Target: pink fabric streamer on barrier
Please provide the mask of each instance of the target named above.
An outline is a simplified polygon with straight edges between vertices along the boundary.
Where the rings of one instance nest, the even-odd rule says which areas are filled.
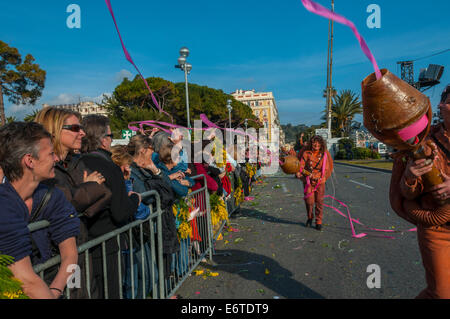
[[[322,16],[326,18],[345,25],[351,28],[356,37],[360,44],[362,50],[371,62],[374,68],[377,80],[378,78],[379,80],[382,76],[376,61],[371,51],[368,47],[366,42],[362,36],[359,33],[353,22],[342,16],[332,11],[313,1],[309,0],[301,0],[305,8],[309,11],[318,15]]]
[[[161,108],[147,82],[134,62],[125,46],[118,27],[114,14],[110,0],[105,0],[107,6],[109,10],[115,25],[124,53],[126,58],[134,67],[144,82],[147,88],[150,93],[153,103],[155,104],[159,111],[160,112],[162,112],[167,115],[173,120],[172,116],[166,112]]]
[[[181,128],[188,129],[186,127],[161,121],[151,120],[144,121],[134,122],[129,123],[128,128],[134,131],[138,131],[142,130],[142,125],[147,125],[158,128],[166,132],[170,133],[170,131],[162,128],[158,125],[162,125],[174,128]],[[200,118],[209,128],[201,128],[201,130],[206,130],[210,128],[223,129],[218,126],[209,120],[205,114],[200,114]],[[249,136],[252,140],[257,141],[255,137],[245,132],[240,131],[235,129],[223,128],[226,131],[230,131],[240,135]],[[264,151],[268,152],[268,149],[262,145],[259,146],[264,149]],[[272,161],[274,155],[270,154],[270,161]],[[132,124],[138,124],[140,128],[138,128]],[[282,164],[280,160],[279,159],[279,163]],[[194,127],[190,129],[195,129]]]

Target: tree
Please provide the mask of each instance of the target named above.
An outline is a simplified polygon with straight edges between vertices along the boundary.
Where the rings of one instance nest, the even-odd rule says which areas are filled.
[[[7,96],[10,103],[34,104],[41,96],[44,87],[46,76],[46,72],[39,67],[39,65],[34,63],[35,59],[32,55],[27,54],[24,61],[17,49],[9,46],[0,40],[0,114],[1,126],[6,124],[3,95]]]
[[[145,120],[158,120],[167,122],[171,122],[167,115],[158,111],[152,100],[147,88],[140,77],[135,77],[132,82],[126,78],[115,89],[111,97],[104,97],[102,105],[107,108],[110,115],[112,125],[112,129],[118,130],[125,127],[129,122]],[[229,95],[220,90],[213,89],[206,86],[201,86],[194,84],[189,84],[189,99],[191,126],[194,120],[200,119],[200,114],[204,113],[212,122],[217,123],[220,127],[228,126],[228,112],[226,105],[228,99],[232,99],[232,125],[236,126],[242,123],[246,119],[253,120],[248,122],[248,127],[258,127],[255,122],[257,119],[253,114],[250,107],[240,102],[235,100]],[[156,99],[163,110],[172,116],[175,124],[187,126],[187,120],[185,94],[185,83],[175,83],[159,78],[152,78],[146,79]]]
[[[332,113],[332,128],[334,136],[341,135],[341,137],[347,136],[349,135],[350,127],[355,116],[362,113],[361,103],[358,96],[350,90],[343,90],[337,95],[333,98]]]
[[[34,121],[34,120],[39,112],[39,110],[35,109],[37,110],[33,110],[33,112],[29,114],[28,114],[24,117],[24,121],[26,122],[30,122]]]
[[[9,117],[6,118],[6,123],[8,124],[14,122],[18,121],[17,120],[17,118],[13,116]]]

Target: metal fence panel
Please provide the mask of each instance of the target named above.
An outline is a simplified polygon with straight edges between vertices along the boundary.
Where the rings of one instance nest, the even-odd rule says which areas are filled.
[[[107,242],[114,239],[118,249],[114,258],[117,262],[117,278],[119,286],[119,298],[148,298],[150,291],[152,299],[172,297],[178,289],[199,264],[206,261],[213,263],[214,245],[227,221],[223,220],[215,235],[213,231],[209,193],[205,175],[193,176],[193,179],[203,179],[203,187],[188,194],[186,198],[194,198],[195,208],[199,208],[199,214],[191,221],[195,225],[198,236],[191,236],[180,241],[180,251],[172,255],[172,261],[170,267],[170,273],[165,276],[164,271],[164,259],[162,241],[162,215],[160,195],[155,191],[151,191],[140,194],[143,199],[152,196],[156,197],[156,212],[150,204],[150,215],[147,219],[134,221],[120,228],[88,241],[78,246],[79,262],[83,257],[85,284],[88,299],[92,299],[93,282],[89,279],[93,278],[93,257],[91,251],[96,248],[101,247],[102,276],[104,295],[106,300],[110,295],[109,287],[111,283],[108,277],[108,271],[112,265],[108,264]],[[32,267],[44,280],[46,270],[60,264],[61,259],[58,254],[42,264]],[[232,190],[225,200],[228,217],[239,208],[236,204],[234,196],[234,174],[230,174]],[[40,230],[49,226],[48,221],[41,221],[29,225],[30,232]],[[68,299],[72,297],[68,287],[66,286],[65,293]],[[149,229],[145,230],[145,224]]]

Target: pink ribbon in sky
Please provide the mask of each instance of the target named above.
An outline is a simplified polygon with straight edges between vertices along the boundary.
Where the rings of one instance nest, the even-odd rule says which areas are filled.
[[[133,65],[140,76],[144,82],[147,88],[151,95],[152,100],[160,112],[162,112],[167,115],[173,120],[172,116],[163,110],[160,106],[155,97],[146,80],[143,76],[131,57],[131,56],[125,46],[118,27],[114,14],[111,4],[111,0],[105,0],[107,6],[109,10],[113,20],[120,40],[126,59]]]
[[[313,1],[309,0],[301,0],[305,8],[309,11],[316,14],[332,20],[339,23],[346,25],[351,28],[356,37],[360,44],[362,50],[371,62],[374,68],[377,80],[381,78],[382,76],[376,61],[373,55],[367,45],[365,40],[359,33],[353,22],[342,16],[332,11]]]

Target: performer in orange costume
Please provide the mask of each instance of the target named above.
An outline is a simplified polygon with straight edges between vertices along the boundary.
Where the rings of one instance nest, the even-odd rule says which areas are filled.
[[[431,141],[435,156],[434,161],[426,164],[425,159],[414,160],[403,153],[399,153],[395,158],[391,182],[390,197],[392,206],[399,215],[417,226],[419,248],[422,256],[422,260],[426,274],[427,287],[416,298],[439,298],[450,299],[450,205],[448,200],[450,195],[450,84],[442,95],[440,109],[444,122],[432,127],[426,141]],[[422,179],[423,175],[431,171],[433,163],[441,173],[444,180],[442,184],[426,189]],[[447,203],[443,205],[437,203],[446,199]]]
[[[331,175],[333,168],[333,161],[330,154],[327,149],[323,138],[319,136],[314,136],[305,150],[300,160],[300,171],[295,175],[301,179],[304,185],[305,193],[305,203],[307,211],[308,219],[306,223],[306,227],[311,226],[314,216],[314,204],[315,206],[315,217],[316,229],[320,231],[322,229],[323,209],[323,204],[325,189],[325,183]]]

